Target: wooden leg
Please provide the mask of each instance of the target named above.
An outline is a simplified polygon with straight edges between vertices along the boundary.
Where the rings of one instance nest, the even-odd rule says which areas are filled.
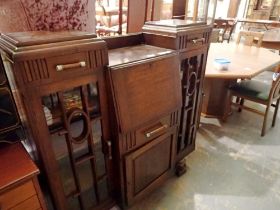
[[[264,116],[263,125],[262,129],[261,136],[264,136],[266,131],[266,127],[267,117],[269,112],[270,106],[270,104],[268,104],[266,108],[265,115]]]
[[[241,98],[240,101],[240,103],[238,103],[242,106],[244,105],[244,98]],[[241,107],[239,107],[238,110],[238,112],[241,112],[242,111],[242,107]]]
[[[280,100],[280,98],[279,98],[276,103],[273,117],[272,126],[273,128],[275,125],[275,124],[277,116],[278,109]]]
[[[236,103],[239,103],[240,102],[240,98],[238,97],[236,97]]]
[[[177,164],[175,168],[175,172],[178,177],[179,177],[185,173],[186,173],[187,169],[186,162],[184,158],[183,160],[182,160],[179,162]]]

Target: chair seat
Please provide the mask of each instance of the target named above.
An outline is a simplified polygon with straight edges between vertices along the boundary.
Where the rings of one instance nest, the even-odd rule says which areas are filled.
[[[272,71],[266,70],[268,71],[265,71],[259,74],[253,78],[252,79],[252,80],[257,81],[263,82],[269,84],[271,84],[273,77],[273,75],[275,72],[271,70]]]
[[[271,83],[265,83],[260,81],[254,80],[249,80],[247,81],[242,81],[230,87],[230,91],[231,90],[241,95],[246,96],[253,99],[265,100],[265,101],[269,99],[269,95],[271,87]]]

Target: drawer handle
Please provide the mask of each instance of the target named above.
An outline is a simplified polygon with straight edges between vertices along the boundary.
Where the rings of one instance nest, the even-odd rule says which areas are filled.
[[[148,132],[145,134],[146,138],[148,138],[157,133],[169,127],[167,126],[169,125],[164,124],[166,125],[162,125],[161,127],[155,129],[155,130]]]
[[[205,42],[205,38],[199,38],[197,39],[193,39],[192,42],[194,44],[198,44],[196,43],[203,42],[201,43]]]
[[[61,71],[73,68],[86,67],[86,63],[85,61],[81,61],[81,62],[69,64],[59,65],[56,66],[56,70],[59,71]]]
[[[111,141],[107,141],[108,151],[108,157],[110,161],[112,158],[112,145]]]

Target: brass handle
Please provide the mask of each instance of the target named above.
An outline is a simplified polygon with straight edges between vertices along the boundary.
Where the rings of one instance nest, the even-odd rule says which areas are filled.
[[[197,38],[199,39],[194,39],[192,40],[193,44],[198,44],[196,43],[203,42],[201,43],[205,42],[205,38]]]
[[[112,157],[112,145],[111,141],[107,141],[108,151],[108,157],[111,161]]]
[[[56,68],[57,71],[61,71],[73,68],[86,67],[86,63],[85,61],[81,61],[77,63],[67,64],[61,65],[57,65]]]
[[[167,126],[169,125],[164,124],[166,125],[162,125],[161,127],[155,129],[155,130],[148,132],[145,134],[146,138],[148,138],[157,133],[169,127]]]

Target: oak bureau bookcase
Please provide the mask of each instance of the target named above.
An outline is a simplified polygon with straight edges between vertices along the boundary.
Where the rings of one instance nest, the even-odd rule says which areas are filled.
[[[178,162],[195,149],[195,143],[196,133],[200,117],[202,94],[202,89],[205,72],[210,34],[211,36],[212,26],[203,21],[179,20],[167,20],[146,22],[143,28],[144,36],[148,44],[176,50],[179,54],[181,62],[181,70],[182,98],[183,104],[181,110],[181,114],[180,125],[177,144],[177,154],[176,161]],[[185,170],[185,167],[181,168],[178,163],[177,172],[178,176]]]
[[[121,189],[122,202],[128,205],[132,205],[136,201],[146,196],[154,189],[161,185],[166,179],[174,174],[175,158],[176,153],[177,135],[179,125],[180,109],[182,103],[180,91],[181,90],[179,68],[179,60],[176,51],[151,45],[147,45],[142,33],[138,34],[116,37],[104,38],[108,46],[109,64],[106,74],[106,80],[108,85],[111,122],[111,126],[115,140],[113,145],[115,149],[114,156],[117,164],[116,169],[119,173],[119,178],[118,189]]]
[[[192,23],[182,20],[169,20],[164,22],[168,26],[161,26],[162,22],[149,22],[144,27],[144,33],[99,39],[94,35],[83,32],[29,32],[1,35],[0,43],[2,59],[15,95],[17,106],[25,108],[21,116],[29,137],[35,143],[36,153],[42,171],[47,177],[56,210],[105,209],[113,205],[116,199],[122,206],[131,205],[159,186],[174,173],[174,165],[194,150],[197,124],[199,120],[201,93],[210,35],[211,27],[201,23]]]
[[[20,32],[8,34],[1,34],[0,42],[2,59],[5,67],[5,71],[10,75],[9,81],[12,86],[18,107],[24,107],[25,112],[20,113],[28,134],[28,138],[34,141],[37,149],[34,153],[42,172],[46,175],[56,210],[74,210],[96,208],[109,209],[114,203],[112,197],[112,166],[111,143],[109,128],[104,74],[104,70],[108,63],[108,56],[106,43],[94,35],[83,32]]]

